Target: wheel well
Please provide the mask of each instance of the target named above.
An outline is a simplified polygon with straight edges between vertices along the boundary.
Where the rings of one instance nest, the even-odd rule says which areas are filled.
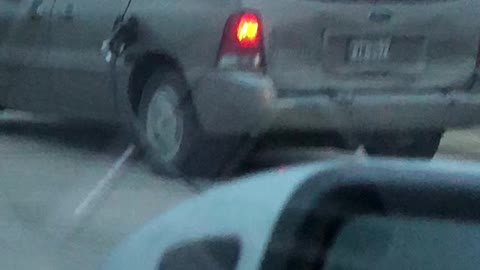
[[[178,63],[176,59],[166,54],[155,52],[148,52],[137,58],[135,62],[134,67],[129,79],[128,91],[128,95],[130,103],[134,112],[137,113],[140,102],[142,96],[143,90],[145,84],[148,79],[156,69],[160,67],[165,68],[169,68],[183,74],[182,70]]]

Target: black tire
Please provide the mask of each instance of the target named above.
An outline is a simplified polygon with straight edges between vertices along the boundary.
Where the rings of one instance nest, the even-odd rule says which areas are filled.
[[[238,156],[242,144],[246,142],[246,136],[215,136],[205,133],[200,125],[185,81],[181,75],[172,70],[156,69],[145,83],[139,108],[139,116],[146,159],[154,172],[171,177],[202,177],[213,178],[223,176],[237,166],[231,163],[244,161]],[[155,95],[161,95],[166,92],[174,92],[177,98],[172,98],[170,94],[166,95],[171,100],[175,107],[175,115],[178,119],[174,136],[179,135],[177,131],[181,128],[181,135],[175,152],[163,151],[165,149],[174,149],[166,147],[161,148],[154,138],[167,136],[165,134],[157,136],[151,135],[150,129],[151,121],[149,117],[149,108],[151,112],[155,105],[152,101]],[[165,152],[173,153],[166,158]]]
[[[371,155],[418,158],[422,158],[429,159],[433,158],[439,147],[443,133],[440,131],[433,131],[429,132],[425,132],[413,134],[409,143],[399,143],[399,140],[393,136],[381,136],[375,137],[375,142],[366,145],[366,151]]]

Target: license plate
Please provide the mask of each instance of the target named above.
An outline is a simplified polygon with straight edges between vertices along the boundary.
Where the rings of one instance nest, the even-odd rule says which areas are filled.
[[[349,48],[349,57],[350,61],[357,62],[364,62],[381,61],[388,60],[390,48],[391,38],[384,38],[382,39],[355,39],[351,40]]]

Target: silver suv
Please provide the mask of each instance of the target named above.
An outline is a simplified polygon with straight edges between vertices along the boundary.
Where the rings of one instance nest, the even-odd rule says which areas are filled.
[[[480,122],[480,85],[477,79],[480,2],[470,0],[158,0],[0,0],[0,104],[6,108],[123,123],[133,131],[155,170],[172,176],[199,175],[217,176],[231,168],[247,152],[249,139],[267,132],[285,131],[322,133],[334,132],[350,146],[363,144],[368,152],[374,154],[427,157],[433,157],[445,129],[470,126]]]

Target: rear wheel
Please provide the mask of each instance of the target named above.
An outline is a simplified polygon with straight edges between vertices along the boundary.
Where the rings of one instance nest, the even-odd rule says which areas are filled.
[[[405,157],[424,158],[433,158],[439,147],[443,132],[439,131],[432,131],[428,132],[421,132],[404,136],[382,135],[377,136],[365,147],[368,153],[372,155]]]
[[[142,125],[141,129],[146,157],[154,172],[173,177],[218,177],[226,173],[228,168],[234,168],[233,160],[239,162],[243,160],[236,156],[241,145],[247,138],[243,136],[217,136],[206,134],[200,126],[197,119],[195,109],[190,98],[184,79],[177,72],[159,69],[153,73],[146,83],[144,89],[140,103],[139,114]]]

